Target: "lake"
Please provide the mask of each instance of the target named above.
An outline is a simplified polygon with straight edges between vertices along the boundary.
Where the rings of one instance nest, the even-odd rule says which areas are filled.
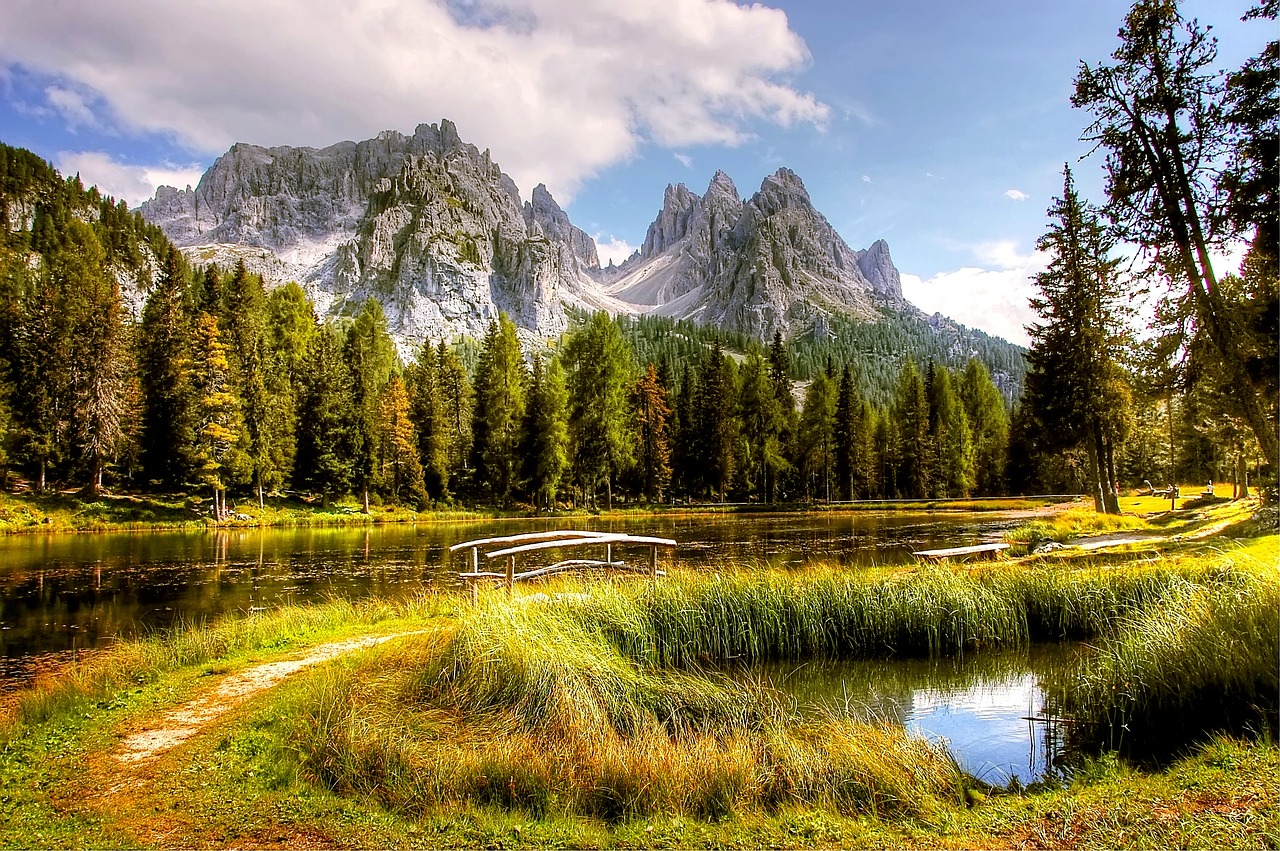
[[[474,538],[556,528],[580,528],[672,537],[681,543],[669,558],[679,567],[708,568],[722,562],[765,562],[783,567],[821,560],[856,567],[909,562],[913,550],[993,541],[1026,515],[1018,512],[984,513],[849,512],[829,513],[665,515],[603,520],[592,518],[391,524],[353,528],[276,528],[165,532],[0,536],[0,686],[24,681],[37,666],[148,631],[222,616],[332,598],[403,597],[427,587],[455,589],[462,559],[449,564],[448,546]]]

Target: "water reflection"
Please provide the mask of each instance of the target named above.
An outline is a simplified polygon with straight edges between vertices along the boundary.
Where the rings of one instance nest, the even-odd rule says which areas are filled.
[[[926,738],[945,740],[965,771],[991,784],[1004,785],[1015,779],[1024,784],[1039,780],[1056,770],[1061,748],[1061,732],[1045,719],[1045,691],[1049,684],[1075,668],[1084,649],[1077,645],[1037,645],[1027,650],[971,654],[961,658],[926,660],[887,660],[764,664],[748,672],[792,697],[801,713],[834,712],[864,721],[884,721],[901,725]]]
[[[448,546],[471,538],[557,528],[582,528],[670,536],[681,542],[673,557],[677,566],[705,568],[723,561],[766,562],[787,567],[817,560],[856,566],[903,562],[914,549],[969,544],[996,537],[1017,519],[1013,515],[928,513],[860,514],[665,516],[607,520],[537,520],[399,525],[353,528],[254,529],[166,533],[119,533],[64,535],[13,535],[0,539],[0,684],[27,676],[38,658],[89,648],[178,623],[210,620],[231,612],[248,612],[333,598],[402,597],[426,588],[455,589],[457,565],[449,565]]]

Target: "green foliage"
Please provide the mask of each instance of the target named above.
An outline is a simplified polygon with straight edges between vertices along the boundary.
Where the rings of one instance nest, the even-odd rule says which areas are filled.
[[[509,503],[518,482],[520,467],[519,447],[527,399],[527,371],[512,320],[503,313],[491,325],[484,342],[476,375],[474,390],[475,401],[472,420],[474,483],[485,494],[503,504]]]
[[[615,322],[602,312],[596,312],[588,323],[573,333],[565,344],[562,357],[569,397],[569,428],[573,471],[589,500],[593,499],[598,487],[603,484],[607,493],[606,505],[611,507],[613,485],[618,475],[629,467],[633,460],[633,446],[631,437],[629,395],[633,380],[633,354]]]

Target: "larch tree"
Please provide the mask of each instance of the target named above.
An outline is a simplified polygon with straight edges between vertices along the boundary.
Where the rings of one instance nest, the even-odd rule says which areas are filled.
[[[735,448],[737,437],[737,393],[727,360],[717,339],[706,356],[699,372],[694,411],[696,430],[695,444],[701,476],[701,486],[709,493],[721,501],[725,500],[729,485],[734,476]]]
[[[178,487],[194,472],[195,412],[190,376],[193,317],[189,310],[187,270],[179,252],[174,248],[165,255],[162,266],[144,306],[140,331],[138,356],[143,403],[142,416],[142,467],[145,476],[163,486]]]
[[[914,361],[908,358],[902,367],[894,410],[897,428],[894,443],[897,464],[896,483],[902,497],[919,499],[929,497],[931,490],[930,472],[933,467],[933,447],[929,432],[930,410],[925,383]]]
[[[442,428],[436,433],[446,460],[444,479],[449,489],[456,489],[458,481],[465,473],[473,442],[472,425],[472,412],[474,405],[474,392],[464,367],[457,354],[442,340],[437,347],[436,356],[437,377],[436,382],[444,407],[444,418]],[[435,451],[428,453],[428,459],[436,459]]]
[[[830,501],[832,477],[835,466],[835,419],[838,388],[825,371],[816,376],[806,390],[804,403],[800,414],[798,432],[798,452],[804,477],[807,494]]]
[[[410,401],[402,378],[394,373],[382,391],[379,406],[379,423],[374,485],[396,505],[409,502],[421,508],[425,506],[427,499],[423,478],[423,473],[414,426],[410,413]]]
[[[670,451],[668,440],[668,420],[671,414],[665,393],[659,382],[654,365],[649,364],[644,373],[637,381],[632,392],[632,403],[635,413],[636,459],[641,492],[647,502],[661,502],[671,480]]]
[[[194,457],[201,482],[212,490],[214,520],[220,520],[226,515],[225,493],[231,472],[239,462],[236,456],[238,440],[242,427],[239,399],[230,386],[227,347],[222,341],[217,319],[208,313],[202,313],[196,318],[192,347],[191,383],[197,415],[195,426],[196,443]]]
[[[293,480],[322,495],[323,505],[327,508],[332,498],[350,491],[353,484],[356,443],[359,439],[352,378],[343,354],[343,339],[336,330],[322,327],[309,349],[299,400],[299,423]]]
[[[985,366],[976,359],[970,359],[959,383],[959,391],[973,436],[974,450],[974,490],[981,495],[997,495],[1004,493],[1004,474],[1009,436],[1009,418],[999,391],[993,382]]]

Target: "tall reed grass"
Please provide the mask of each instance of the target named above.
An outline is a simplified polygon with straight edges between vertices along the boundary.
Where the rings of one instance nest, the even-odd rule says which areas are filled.
[[[1068,744],[1088,750],[1114,749],[1139,757],[1169,757],[1192,742],[1203,741],[1216,733],[1247,734],[1275,737],[1280,733],[1280,586],[1273,582],[1239,576],[1234,581],[1204,586],[1184,586],[1163,598],[1159,605],[1128,616],[1113,639],[1104,644],[1090,666],[1050,698],[1072,722],[1068,729]]]

